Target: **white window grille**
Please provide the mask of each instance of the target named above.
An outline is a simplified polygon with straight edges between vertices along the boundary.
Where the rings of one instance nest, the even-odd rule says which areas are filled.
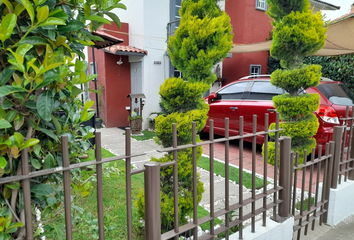
[[[250,65],[250,76],[257,75],[261,75],[261,65]]]
[[[256,9],[266,11],[267,9],[267,5],[266,0],[256,0]]]

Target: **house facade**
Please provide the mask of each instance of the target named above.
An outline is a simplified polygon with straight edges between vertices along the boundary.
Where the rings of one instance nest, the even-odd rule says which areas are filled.
[[[123,43],[107,48],[94,50],[98,76],[97,87],[103,94],[99,97],[99,114],[107,127],[122,127],[130,125],[127,119],[130,114],[127,109],[130,103],[129,94],[145,94],[145,104],[142,110],[143,126],[144,130],[149,127],[148,117],[152,113],[160,111],[159,101],[160,103],[159,88],[166,78],[173,76],[177,77],[182,74],[171,65],[167,52],[167,45],[168,37],[174,34],[179,25],[179,12],[182,0],[171,0],[167,1],[155,0],[123,0],[122,2],[127,6],[127,10],[120,9],[115,12],[123,23],[120,30],[114,24],[101,26],[100,31],[122,39]],[[234,44],[245,44],[266,41],[272,28],[269,17],[265,13],[267,6],[266,0],[221,0],[218,5],[227,12],[231,19],[234,36]],[[220,80],[211,87],[211,92],[219,88],[224,84],[247,75],[258,74],[266,74],[268,52],[249,53],[232,54],[214,69]],[[87,54],[91,70],[93,66],[92,49],[88,49]],[[320,1],[314,1],[320,9],[327,5]],[[140,106],[140,102],[133,101],[133,109]],[[90,94],[90,99],[95,99],[94,94]],[[94,83],[91,83],[91,88],[94,88]]]
[[[231,18],[231,23],[233,27],[234,38],[233,39],[234,44],[247,44],[263,42],[271,38],[270,33],[272,30],[271,20],[266,13],[267,8],[268,8],[266,0],[240,0],[234,1],[230,0],[225,2],[225,10]],[[269,53],[265,51],[261,51],[257,52],[232,54],[232,58],[226,58],[223,63],[223,76],[226,80],[225,83],[229,83],[242,77],[250,75],[265,74],[267,73],[267,60]],[[338,7],[327,3],[323,1],[315,0],[310,0],[311,6],[314,12],[322,10],[336,10],[340,8]]]

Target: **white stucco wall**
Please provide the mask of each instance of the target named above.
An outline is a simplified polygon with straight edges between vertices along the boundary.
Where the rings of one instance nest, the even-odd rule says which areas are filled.
[[[255,233],[251,233],[251,226],[246,227],[243,231],[243,239],[250,240],[275,240],[279,239],[284,240],[291,240],[293,237],[293,233],[294,219],[295,218],[291,217],[290,218],[281,223],[278,223],[274,221],[269,218],[267,218],[267,223],[265,227],[262,226],[262,221],[260,221],[256,222],[256,229]],[[231,235],[229,238],[231,240],[238,240],[239,238],[239,233],[235,232],[237,233]]]
[[[170,17],[170,1],[150,0],[123,0],[122,2],[127,6],[127,10],[118,10],[116,11],[121,21],[129,23],[129,45],[146,50],[148,51],[148,55],[142,58],[142,90],[146,97],[146,104],[143,111],[143,128],[147,128],[149,125],[147,118],[152,112],[159,112],[160,110],[159,104],[160,100],[159,94],[158,94],[160,86],[169,75],[168,60],[167,56],[165,55],[167,47],[167,32],[166,27]],[[130,57],[130,61],[136,61],[136,57]],[[153,62],[161,62],[161,64],[156,64]]]

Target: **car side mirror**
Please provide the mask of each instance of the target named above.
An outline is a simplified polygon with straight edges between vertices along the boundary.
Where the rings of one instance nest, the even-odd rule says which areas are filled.
[[[213,100],[217,99],[218,96],[217,95],[215,92],[212,92],[208,97],[208,104],[212,103],[213,101]]]

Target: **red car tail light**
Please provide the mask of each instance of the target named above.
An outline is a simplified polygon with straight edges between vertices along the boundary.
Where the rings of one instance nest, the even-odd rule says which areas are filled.
[[[319,117],[324,121],[328,123],[336,124],[340,124],[338,116],[336,112],[332,107],[328,106],[320,105],[317,111],[316,112]]]

